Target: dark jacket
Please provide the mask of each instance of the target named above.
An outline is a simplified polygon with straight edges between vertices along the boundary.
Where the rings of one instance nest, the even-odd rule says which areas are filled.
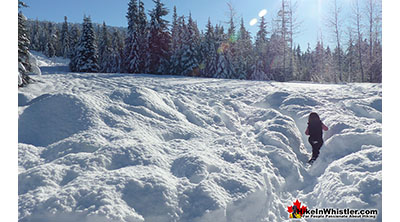
[[[308,123],[308,126],[306,131],[306,135],[310,135],[310,140],[313,141],[323,141],[322,136],[323,135],[322,130],[328,131],[328,127],[323,124],[322,121],[315,121],[317,122]]]

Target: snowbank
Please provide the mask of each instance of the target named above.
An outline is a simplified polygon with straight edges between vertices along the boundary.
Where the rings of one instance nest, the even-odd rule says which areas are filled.
[[[33,73],[40,75],[43,74],[41,73],[45,74],[64,73],[69,71],[69,59],[60,57],[54,57],[50,58],[45,56],[42,52],[35,51],[31,51],[31,55],[34,55],[30,57],[34,63],[34,64],[38,64],[35,66],[41,68],[35,68],[36,72]]]
[[[19,221],[116,221],[124,222],[139,221],[284,221],[289,219],[287,207],[297,199],[310,208],[371,208],[382,209],[381,142],[381,84],[353,84],[339,85],[300,83],[279,83],[140,75],[104,74],[78,74],[68,73],[53,75],[49,74],[38,77],[41,81],[19,90]],[[310,168],[306,163],[311,154],[311,148],[304,133],[310,111],[317,111],[330,130],[324,133],[325,142],[318,160]],[[50,63],[39,57],[39,63]]]

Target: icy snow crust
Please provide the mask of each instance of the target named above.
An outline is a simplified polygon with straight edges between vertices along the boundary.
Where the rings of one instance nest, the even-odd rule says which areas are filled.
[[[142,221],[158,222],[169,221],[284,221],[289,219],[287,208],[297,199],[309,208],[331,207],[336,208],[377,209],[381,212],[382,201],[381,84],[351,84],[339,85],[300,83],[284,83],[156,76],[144,75],[57,73],[37,77],[40,81],[19,90],[19,221],[119,221],[123,222]],[[312,153],[305,134],[308,113],[316,110],[330,130],[324,133],[325,143],[317,160],[311,168],[306,163]]]

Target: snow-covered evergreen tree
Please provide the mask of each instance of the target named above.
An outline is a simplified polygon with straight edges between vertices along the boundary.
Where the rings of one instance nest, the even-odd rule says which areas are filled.
[[[171,39],[170,33],[168,27],[168,21],[162,18],[168,14],[168,11],[160,0],[153,0],[155,7],[150,13],[151,20],[148,26],[148,32],[147,39],[148,47],[146,59],[146,69],[147,73],[159,74],[168,73],[170,54],[169,48]]]
[[[78,46],[75,51],[75,54],[70,63],[70,70],[76,72],[98,72],[99,70],[97,50],[97,46],[95,40],[94,29],[90,17],[84,16],[84,19],[82,33]]]
[[[62,26],[61,33],[61,39],[60,37],[61,45],[61,52],[63,57],[66,58],[70,56],[71,51],[69,29],[68,27],[67,16],[64,16],[64,22]]]
[[[218,57],[217,64],[216,78],[230,78],[231,76],[232,70],[231,61],[227,58],[229,58],[226,51],[221,51],[223,52],[220,52]],[[227,43],[223,43],[223,45],[226,44]]]
[[[261,16],[261,20],[258,32],[257,31],[255,42],[255,59],[256,63],[254,64],[253,71],[251,75],[251,79],[256,80],[268,80],[272,79],[271,75],[270,75],[268,67],[269,63],[268,59],[272,58],[267,56],[268,52],[267,50],[269,46],[269,41],[267,38],[267,32],[265,18]]]
[[[71,59],[75,56],[75,52],[78,47],[80,36],[81,35],[80,32],[79,27],[78,29],[77,25],[71,25],[71,29],[69,38],[70,48],[70,53],[69,58],[71,58]]]
[[[236,27],[234,21],[235,12],[232,5],[229,2],[228,7],[229,5],[230,15],[229,26],[227,34],[227,38],[228,38],[226,42],[228,47],[227,48],[224,52],[225,59],[227,63],[224,66],[228,67],[224,69],[226,73],[224,78],[234,79],[238,79],[238,74],[237,69],[241,61],[239,61],[240,59],[237,53],[238,51],[238,47],[237,43],[238,37],[236,30]]]
[[[30,40],[30,47],[28,47],[32,50],[39,51],[41,51],[40,42],[40,25],[38,19],[36,19],[31,29]]]
[[[232,74],[234,73],[234,68],[232,62],[233,61],[230,52],[230,44],[228,36],[224,33],[224,29],[223,26],[219,26],[217,25],[215,29],[216,39],[216,40],[218,46],[217,50],[216,65],[217,65],[216,69],[216,73],[214,74],[214,78],[232,78]]]
[[[214,31],[215,35],[215,43],[217,55],[215,58],[215,72],[212,77],[215,78],[223,78],[220,66],[220,57],[224,56],[223,55],[224,50],[228,49],[227,48],[227,44],[225,42],[226,38],[224,33],[224,29],[223,26],[219,26],[218,23],[215,27]]]
[[[276,17],[275,21],[277,24],[275,32],[275,39],[279,41],[279,47],[274,48],[280,51],[275,58],[280,60],[276,63],[273,71],[275,74],[274,79],[280,81],[288,81],[292,79],[292,74],[290,68],[290,59],[289,55],[290,55],[291,48],[289,47],[290,37],[292,33],[290,33],[290,11],[291,5],[288,0],[281,0],[281,5]]]
[[[103,22],[102,30],[101,35],[99,41],[100,41],[99,46],[98,54],[99,56],[99,60],[100,72],[111,72],[112,68],[111,53],[112,53],[111,44],[111,40],[105,22]]]
[[[285,81],[285,72],[283,64],[282,47],[282,39],[281,35],[277,31],[273,31],[270,37],[265,58],[266,58],[265,69],[268,76],[267,78],[270,79],[278,81]]]
[[[29,50],[28,52],[30,42],[29,40],[27,31],[26,26],[26,17],[22,14],[21,10],[18,14],[18,86],[21,87],[27,85],[31,80],[31,78],[26,74],[31,70],[31,66],[29,60]],[[23,7],[27,7],[25,3],[21,1],[18,1],[18,6],[19,8]]]
[[[217,70],[217,61],[218,57],[217,50],[218,48],[216,36],[214,29],[209,18],[206,26],[206,30],[202,46],[204,52],[203,56],[203,60],[204,68],[202,72],[202,75],[206,77],[212,77],[216,74]]]
[[[50,22],[47,23],[47,28],[45,36],[44,54],[48,57],[54,57],[56,53],[55,44],[55,35],[54,24]]]
[[[324,78],[323,78],[322,74],[323,76],[325,69],[325,52],[323,46],[323,44],[319,41],[318,41],[312,57],[313,58],[311,80],[317,82],[322,82]]]
[[[48,41],[45,46],[45,50],[44,54],[48,57],[54,57],[55,55],[55,49],[53,44],[52,41]]]
[[[170,52],[171,52],[169,72],[172,74],[181,74],[182,72],[181,68],[180,67],[181,54],[182,42],[182,35],[184,23],[184,17],[178,17],[176,9],[176,6],[174,6],[173,14],[173,18],[171,32]]]
[[[373,58],[372,63],[368,68],[367,73],[370,77],[370,82],[373,82],[378,83],[382,82],[382,44],[380,40],[378,39],[376,39],[373,43]]]
[[[59,57],[63,56],[63,50],[61,38],[61,34],[59,29],[58,29],[56,25],[54,25],[54,32],[52,36],[52,39],[55,52],[55,56]]]
[[[138,19],[139,15],[138,4],[137,0],[131,0],[128,4],[128,9],[126,17],[128,21],[128,28],[126,41],[125,46],[125,55],[124,68],[125,72],[130,73],[137,73],[139,68],[139,50],[138,27]]]
[[[173,13],[173,18],[171,32],[171,44],[170,49],[173,54],[178,48],[180,43],[179,33],[180,35],[179,31],[178,18],[176,6],[174,6]]]
[[[325,62],[323,74],[324,74],[323,77],[324,77],[323,81],[327,82],[331,82],[333,81],[332,77],[334,76],[334,63],[333,65],[334,59],[332,53],[329,46],[328,46],[325,51],[324,58]]]
[[[254,66],[253,45],[252,44],[250,32],[245,29],[244,22],[242,17],[240,26],[239,33],[236,44],[236,57],[237,59],[235,73],[237,74],[235,78],[242,79],[247,79],[249,78],[252,71],[252,67]]]
[[[307,49],[305,52],[301,57],[301,68],[302,66],[301,76],[300,80],[305,81],[311,81],[312,63],[312,54],[310,45],[309,43]]]
[[[147,35],[148,31],[147,27],[148,25],[147,18],[144,7],[144,4],[142,0],[139,0],[138,13],[137,27],[138,51],[138,72],[141,73],[145,73],[146,56],[148,49]]]
[[[123,72],[122,71],[124,52],[124,41],[119,31],[115,30],[112,35],[111,48],[112,50],[110,58],[111,68],[110,72],[113,73]]]
[[[188,76],[198,76],[199,74],[199,60],[198,62],[199,56],[199,46],[200,38],[197,26],[190,15],[189,14],[188,24],[184,27],[186,27],[181,34],[183,34],[182,43],[182,55],[181,60],[182,68],[182,74]]]

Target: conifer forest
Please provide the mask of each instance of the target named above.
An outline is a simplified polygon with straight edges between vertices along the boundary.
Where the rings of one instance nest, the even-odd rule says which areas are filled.
[[[357,0],[350,14],[344,14],[335,0],[331,1],[332,9],[330,15],[326,15],[327,30],[316,43],[309,43],[307,49],[302,49],[296,42],[296,36],[301,35],[303,31],[301,25],[297,18],[296,1],[282,0],[280,10],[270,22],[262,17],[258,25],[258,31],[252,35],[246,28],[243,18],[237,18],[233,12],[224,23],[213,24],[211,17],[205,27],[199,27],[191,15],[179,15],[176,7],[169,9],[159,0],[153,0],[156,6],[151,10],[146,9],[142,0],[129,0],[126,13],[127,27],[109,27],[106,23],[96,24],[91,21],[90,15],[84,15],[82,24],[69,23],[66,16],[63,23],[56,23],[48,21],[28,20],[19,12],[19,60],[24,62],[24,51],[29,50],[41,51],[48,57],[58,56],[70,59],[70,71],[75,72],[127,73],[170,75],[234,79],[288,81],[306,81],[335,83],[348,82],[382,82],[381,2],[374,0]],[[166,16],[172,12],[172,21],[167,21]],[[343,19],[350,20],[343,24]],[[227,10],[235,10],[228,6]]]

